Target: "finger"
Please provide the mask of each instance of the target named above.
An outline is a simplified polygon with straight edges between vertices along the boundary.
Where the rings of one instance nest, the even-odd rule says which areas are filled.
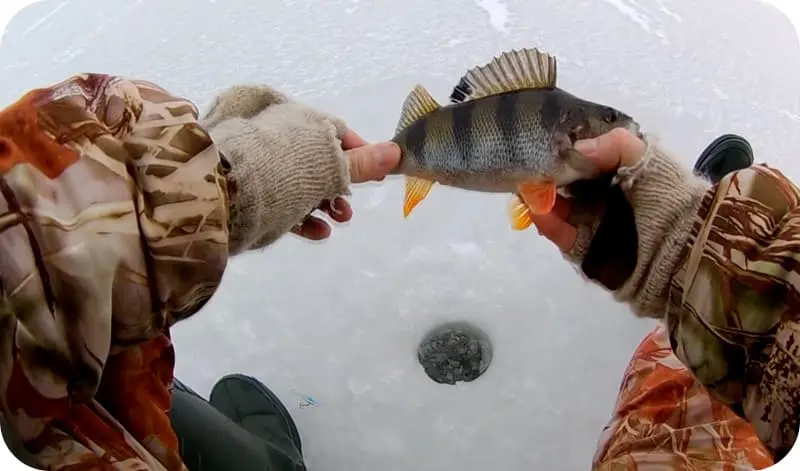
[[[553,208],[550,213],[555,215],[559,219],[568,222],[572,208],[572,198],[566,198],[558,194]],[[538,215],[531,213],[531,218],[535,221]]]
[[[573,145],[576,150],[594,162],[599,172],[603,173],[616,171],[620,166],[630,166],[636,164],[643,156],[646,150],[646,145],[643,140],[630,131],[624,128],[616,128],[611,131],[596,138],[578,141]]]
[[[543,215],[532,215],[533,222],[540,234],[549,240],[563,252],[569,252],[574,246],[577,239],[577,229],[562,219],[554,212]]]
[[[305,219],[301,225],[292,229],[292,232],[307,239],[316,241],[325,239],[329,237],[331,233],[331,227],[324,221],[314,216],[310,216]]]
[[[562,197],[558,195],[553,209],[548,215],[531,215],[533,222],[540,234],[547,238],[563,251],[571,250],[577,237],[577,231],[568,222],[572,208],[572,199]]]
[[[320,205],[320,209],[325,212],[335,221],[339,223],[344,223],[349,221],[352,217],[353,213],[352,208],[349,203],[344,198],[338,197],[331,201],[325,201]]]
[[[348,150],[367,145],[369,143],[354,131],[350,129],[347,129],[344,134],[341,140],[342,142],[342,147],[344,150]]]
[[[401,152],[397,144],[390,142],[372,144],[363,146],[346,151],[349,167],[351,183],[361,183],[369,181],[375,181],[385,177],[390,172],[399,164]]]
[[[559,218],[565,221],[568,221],[572,210],[572,204],[573,200],[570,198],[566,198],[558,194],[556,200],[553,210],[551,212],[556,214]]]

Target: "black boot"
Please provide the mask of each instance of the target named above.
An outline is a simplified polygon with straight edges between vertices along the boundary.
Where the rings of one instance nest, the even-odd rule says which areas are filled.
[[[714,140],[701,154],[694,167],[695,173],[707,178],[716,184],[724,177],[731,172],[744,169],[751,166],[754,161],[752,147],[746,139],[740,136],[732,134],[725,134]]]
[[[294,423],[286,409],[272,392],[255,379],[240,375],[232,375],[221,379],[213,389],[210,401],[204,399],[178,380],[174,381],[172,408],[170,412],[171,424],[179,439],[182,459],[190,471],[266,470],[273,471],[305,471],[300,445],[300,438]]]
[[[302,450],[301,437],[294,421],[289,412],[277,396],[262,383],[254,378],[239,374],[231,374],[220,379],[211,391],[209,402],[218,410],[251,433],[273,443],[283,449],[284,453],[302,462]]]

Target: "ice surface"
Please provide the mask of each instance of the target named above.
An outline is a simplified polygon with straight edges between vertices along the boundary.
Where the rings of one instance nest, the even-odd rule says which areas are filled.
[[[476,0],[476,4],[483,9],[489,14],[489,24],[499,32],[504,33],[508,33],[508,28],[507,26],[509,13],[508,12],[508,8],[505,2],[501,0]]]
[[[642,11],[637,2],[632,0],[628,1],[624,0],[605,0],[605,1],[619,10],[622,14],[626,16],[632,21],[640,26],[646,33],[653,33],[650,23],[650,19],[644,11]]]
[[[637,319],[598,289],[586,285],[534,231],[512,233],[505,216],[506,197],[437,187],[407,221],[402,218],[402,184],[391,178],[385,184],[360,187],[354,191],[355,220],[321,245],[289,238],[268,249],[232,260],[221,289],[200,314],[174,328],[178,376],[204,394],[221,374],[237,371],[261,377],[288,405],[300,427],[311,470],[458,470],[588,469],[599,433],[607,422],[627,359],[651,324]],[[620,107],[656,133],[689,164],[710,140],[726,131],[750,137],[760,160],[776,165],[797,180],[800,142],[800,49],[795,31],[778,11],[755,0],[609,0],[605,2],[578,0],[415,0],[331,1],[63,0],[34,4],[12,20],[0,49],[0,106],[9,103],[29,88],[56,82],[75,72],[98,71],[149,79],[206,106],[216,91],[237,82],[266,82],[295,94],[303,100],[344,117],[369,140],[388,138],[394,129],[403,98],[419,82],[444,101],[463,71],[510,47],[538,46],[559,56],[559,85],[577,94]],[[491,337],[494,357],[488,371],[474,382],[449,386],[431,382],[417,362],[416,349],[425,332],[444,321],[465,321],[477,325]],[[309,395],[317,404],[301,408]]]

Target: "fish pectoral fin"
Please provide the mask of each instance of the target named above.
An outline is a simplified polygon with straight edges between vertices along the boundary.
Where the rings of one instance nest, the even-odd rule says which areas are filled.
[[[556,87],[557,77],[557,66],[555,57],[539,50],[526,48],[526,49],[508,51],[493,59],[487,64],[473,68],[462,77],[454,88],[450,96],[450,103],[460,103],[488,96],[526,89],[550,89]]]
[[[402,107],[401,114],[396,130],[396,134],[404,129],[414,122],[427,115],[441,108],[440,104],[436,101],[422,85],[416,85],[409,94],[405,100]]]
[[[519,231],[527,229],[532,223],[530,211],[526,204],[515,194],[509,204],[509,216],[513,229]]]
[[[536,181],[534,182],[527,182],[519,184],[517,188],[522,201],[526,204],[532,214],[537,215],[541,215],[550,213],[555,205],[557,193],[557,189],[555,183],[551,181]]]
[[[403,211],[404,217],[408,217],[416,206],[423,200],[426,198],[432,187],[435,182],[417,177],[405,176],[405,197]]]

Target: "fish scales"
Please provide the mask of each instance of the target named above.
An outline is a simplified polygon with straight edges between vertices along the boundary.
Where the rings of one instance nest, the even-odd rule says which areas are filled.
[[[395,138],[409,164],[416,167],[420,173],[442,174],[454,177],[519,171],[546,172],[553,166],[548,163],[553,147],[548,143],[553,129],[547,129],[538,112],[542,107],[543,98],[536,95],[546,95],[554,92],[545,90],[527,90],[489,97],[443,108],[415,122]]]
[[[473,112],[476,106],[476,102],[466,102],[461,105],[456,112],[456,108],[446,108],[451,116],[453,121],[452,135],[455,142],[456,152],[461,168],[469,169],[471,156],[474,155],[475,148],[474,143],[473,124]]]
[[[421,85],[417,85],[406,98],[393,140],[399,145],[402,155],[401,164],[395,172],[405,175],[405,197],[403,212],[406,217],[428,194],[435,183],[481,192],[507,192],[514,195],[508,209],[513,228],[519,230],[531,226],[533,214],[548,214],[555,206],[557,190],[578,180],[594,178],[596,169],[592,161],[575,150],[573,145],[577,140],[596,137],[618,127],[640,134],[639,125],[629,116],[611,107],[581,99],[557,87],[555,58],[536,49],[523,49],[505,52],[488,63],[470,70],[460,79],[450,95],[450,104],[442,107]]]

